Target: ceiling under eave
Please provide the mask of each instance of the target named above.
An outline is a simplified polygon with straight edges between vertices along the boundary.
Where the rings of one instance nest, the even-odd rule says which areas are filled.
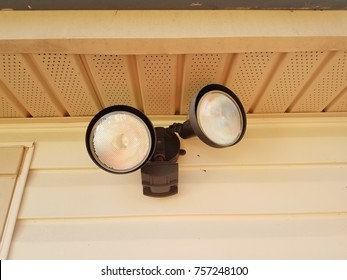
[[[47,53],[31,54],[1,54],[0,79],[0,116],[4,118],[9,117],[41,117],[86,116],[93,115],[104,107],[116,104],[124,104],[136,107],[151,115],[161,115],[186,114],[191,97],[205,85],[212,83],[224,84],[238,95],[248,113],[324,112],[347,112],[347,51],[309,51],[305,52],[282,53],[262,52],[224,54],[150,55],[131,56],[127,55],[109,55],[97,54],[91,55]]]
[[[215,32],[211,24],[218,24],[214,18],[206,19],[206,38],[200,36],[205,30],[198,30],[199,35],[195,42],[206,43],[207,47],[201,46],[195,47],[193,38],[187,38],[187,31],[194,37],[195,14],[191,14],[193,28],[182,33],[183,43],[178,37],[181,31],[173,26],[172,38],[164,39],[162,46],[159,38],[151,48],[151,35],[159,37],[160,30],[145,35],[140,32],[140,21],[138,38],[131,27],[131,38],[114,41],[115,33],[111,39],[89,38],[85,50],[74,33],[79,28],[85,32],[81,24],[90,14],[82,14],[82,20],[71,25],[72,32],[64,29],[66,22],[74,14],[53,14],[52,20],[51,33],[37,25],[32,35],[19,31],[19,35],[9,39],[4,32],[0,41],[0,118],[92,116],[104,107],[117,104],[124,104],[134,106],[149,115],[186,115],[191,97],[205,85],[215,83],[226,85],[238,95],[248,114],[328,112],[347,112],[347,55],[346,14],[317,14],[317,16],[328,16],[330,21],[326,29],[321,29],[322,38],[316,36],[320,27],[311,31],[299,31],[299,26],[306,22],[310,24],[309,13],[306,20],[300,13],[296,26],[283,24],[284,39],[274,33],[264,39],[260,36],[255,38],[244,34],[244,40],[229,33],[228,23],[216,32],[225,32],[223,39],[241,43],[235,48],[218,38],[208,33]],[[158,12],[148,15],[148,28],[151,28],[150,17],[162,18],[163,26],[178,25],[184,21],[189,21],[186,14],[167,14]],[[40,23],[34,16],[28,14],[8,14],[9,12],[0,12],[0,24],[2,15],[7,16],[7,21],[14,16],[13,25],[16,17],[23,15],[29,20],[27,24]],[[297,41],[307,38],[308,46],[295,44],[296,39],[293,34],[299,32],[316,34],[312,40],[299,34]],[[122,27],[136,16],[133,11],[122,18]],[[103,36],[109,35],[108,31],[102,31],[102,26],[98,26],[97,16],[94,20],[96,27],[91,32],[106,32]],[[271,19],[266,19],[262,13],[258,21],[264,25],[271,25]],[[229,20],[231,15],[239,15],[234,12],[230,13],[224,12],[220,15]],[[46,35],[50,37],[65,36],[65,40],[44,39]],[[61,30],[55,30],[53,25],[57,23],[57,19],[61,20]],[[281,18],[273,16],[274,25],[282,24]],[[49,21],[46,12],[36,14]],[[108,24],[119,27],[113,18]],[[141,46],[137,52],[131,51],[134,46]],[[283,17],[288,16],[291,22],[293,15],[283,13]],[[330,23],[336,30],[328,30]],[[129,45],[129,54],[123,47]],[[111,48],[121,50],[110,53]],[[264,28],[261,32],[268,33],[268,29]],[[251,14],[252,19],[259,14]],[[310,41],[319,43],[309,45]],[[26,36],[26,40],[21,40],[22,36]],[[254,44],[247,45],[248,40]]]

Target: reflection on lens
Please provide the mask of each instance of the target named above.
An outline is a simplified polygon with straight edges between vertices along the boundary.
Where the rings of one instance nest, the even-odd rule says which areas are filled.
[[[112,169],[118,172],[128,172],[136,169],[146,161],[151,149],[151,136],[148,128],[144,122],[137,116],[128,112],[117,111],[107,114],[95,124],[94,134],[92,136],[92,143],[97,161],[108,169]]]
[[[238,139],[242,131],[242,117],[239,108],[230,96],[223,92],[219,91],[211,91],[201,98],[197,108],[197,119],[201,129],[208,138],[216,144],[222,146],[228,146],[234,144]]]

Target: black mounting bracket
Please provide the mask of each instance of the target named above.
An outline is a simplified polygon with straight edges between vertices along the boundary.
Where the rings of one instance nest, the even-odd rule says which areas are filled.
[[[164,197],[176,194],[178,193],[178,165],[176,162],[179,156],[185,154],[185,150],[180,150],[180,142],[178,137],[173,130],[162,127],[155,127],[156,137],[156,147],[152,157],[141,169],[141,173],[143,189],[143,194],[147,196],[158,197]]]

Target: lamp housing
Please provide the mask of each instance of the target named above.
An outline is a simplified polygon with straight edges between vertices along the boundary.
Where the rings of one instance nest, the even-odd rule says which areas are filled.
[[[185,122],[182,125],[178,132],[181,137],[185,139],[196,136],[206,144],[216,148],[225,148],[236,144],[242,139],[245,133],[247,124],[246,114],[241,102],[236,95],[228,88],[222,85],[216,84],[212,84],[204,87],[195,95],[193,97],[189,109],[189,119]]]

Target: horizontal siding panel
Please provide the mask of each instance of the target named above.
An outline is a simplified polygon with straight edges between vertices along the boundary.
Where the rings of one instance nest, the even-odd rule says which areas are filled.
[[[315,121],[311,117],[307,122],[296,120],[276,120],[256,118],[249,118],[249,124],[243,140],[235,146],[224,149],[217,149],[207,146],[196,137],[188,140],[180,140],[182,148],[187,150],[187,154],[179,158],[180,166],[231,165],[278,164],[334,163],[347,163],[347,122],[346,118],[342,118],[338,121],[327,121],[320,117]],[[57,127],[46,125],[31,128],[28,126],[21,129],[0,129],[0,137],[3,142],[14,142],[23,141],[36,142],[36,149],[31,168],[35,169],[78,168],[97,168],[90,159],[85,147],[85,134],[87,123],[66,123],[64,127]],[[155,126],[160,126],[159,122],[154,119]]]
[[[20,146],[17,146],[13,147],[4,147],[0,148],[0,175],[15,175],[18,173],[20,166],[24,150],[24,148]]]
[[[147,217],[139,218],[65,220],[18,220],[9,258],[14,259],[347,259],[347,214],[339,215],[309,215],[299,216],[295,215],[261,216],[248,216],[244,217],[232,216]]]
[[[289,164],[326,163],[343,163],[347,162],[347,137],[336,138],[324,137],[318,139],[296,137],[298,138],[277,138],[273,137],[252,139],[246,136],[238,145],[225,149],[217,149],[207,146],[198,139],[181,140],[181,147],[187,151],[186,156],[179,156],[178,163],[182,166],[199,166],[234,165],[246,165]],[[81,135],[80,141],[43,141],[37,144],[37,150],[34,157],[32,165],[32,169],[89,168],[97,168],[88,155],[84,142],[84,135]]]
[[[275,166],[259,167],[255,166],[243,167],[213,167],[180,168],[179,179],[179,194],[168,198],[158,199],[143,196],[140,172],[121,176],[108,173],[97,169],[83,170],[63,170],[31,171],[29,176],[21,210],[19,215],[19,219],[50,218],[101,217],[163,215],[237,214],[255,214],[347,212],[347,165],[321,165],[316,166]]]

